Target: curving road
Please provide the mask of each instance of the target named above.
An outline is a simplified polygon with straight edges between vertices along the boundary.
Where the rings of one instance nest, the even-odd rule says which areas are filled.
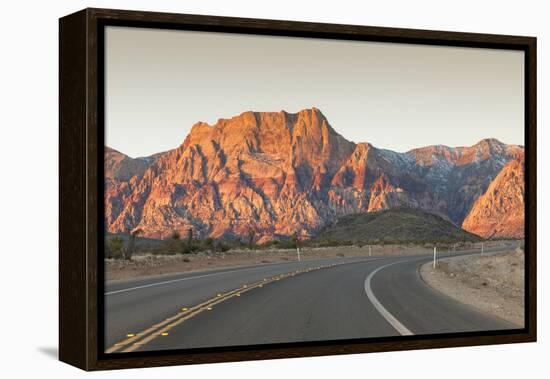
[[[341,258],[281,263],[166,276],[107,284],[105,296],[105,347],[107,353],[222,346],[346,339],[421,334],[510,329],[517,328],[513,324],[482,313],[447,297],[427,286],[419,276],[418,267],[433,258],[430,254],[405,257]],[[470,251],[453,255],[480,253]],[[437,254],[442,258],[450,254]]]

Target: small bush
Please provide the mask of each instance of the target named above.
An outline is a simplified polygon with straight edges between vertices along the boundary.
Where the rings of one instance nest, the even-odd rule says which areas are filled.
[[[212,249],[213,247],[214,242],[213,238],[212,238],[209,237],[204,240],[204,246],[209,249]]]
[[[119,236],[110,237],[107,241],[106,257],[109,258],[113,258],[118,259],[122,258],[123,254],[124,244],[124,240]]]
[[[224,253],[230,250],[230,247],[222,242],[221,241],[218,245],[218,247],[219,251],[224,252]]]
[[[180,253],[185,254],[189,254],[196,253],[200,250],[200,246],[199,244],[192,241],[191,243],[187,242],[181,244]]]

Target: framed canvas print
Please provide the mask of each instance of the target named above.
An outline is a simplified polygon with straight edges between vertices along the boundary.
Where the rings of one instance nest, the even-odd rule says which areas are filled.
[[[98,9],[86,9],[60,19],[60,360],[90,370],[524,342],[536,341],[536,38],[524,37]]]

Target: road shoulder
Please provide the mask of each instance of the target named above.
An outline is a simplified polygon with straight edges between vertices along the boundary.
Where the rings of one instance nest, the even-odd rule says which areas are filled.
[[[420,269],[421,278],[431,287],[456,300],[473,307],[483,312],[500,318],[510,322],[520,327],[524,327],[524,251],[518,250],[495,254],[463,256],[440,259],[435,270],[431,262],[423,265]]]

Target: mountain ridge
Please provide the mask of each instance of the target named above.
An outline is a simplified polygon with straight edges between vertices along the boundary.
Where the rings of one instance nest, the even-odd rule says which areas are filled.
[[[305,239],[312,236],[328,223],[346,214],[368,212],[402,206],[424,209],[440,215],[460,226],[474,202],[484,192],[506,163],[518,156],[524,150],[521,146],[504,144],[494,139],[485,139],[470,147],[428,146],[400,153],[378,148],[367,142],[354,143],[339,135],[319,109],[312,108],[293,113],[283,112],[245,112],[228,119],[219,119],[213,126],[203,122],[195,123],[181,146],[152,158],[143,172],[141,165],[132,177],[123,176],[106,180],[105,202],[106,206],[106,226],[109,232],[121,232],[140,227],[148,237],[165,238],[175,231],[185,232],[191,227],[198,235],[216,238],[237,237],[253,233],[260,242],[297,233]],[[106,167],[115,167],[106,153]]]

